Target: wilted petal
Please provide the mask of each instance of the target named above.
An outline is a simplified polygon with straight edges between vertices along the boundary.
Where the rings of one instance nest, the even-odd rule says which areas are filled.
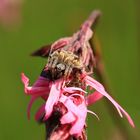
[[[54,42],[51,47],[52,50],[50,51],[54,51],[63,47],[69,44],[71,37],[64,37],[66,38],[62,38]]]
[[[89,27],[86,32],[85,39],[87,41],[89,41],[91,38],[93,34],[93,32]]]
[[[89,65],[90,57],[91,57],[89,52],[90,51],[85,49],[83,53],[83,61],[86,67],[87,66]]]

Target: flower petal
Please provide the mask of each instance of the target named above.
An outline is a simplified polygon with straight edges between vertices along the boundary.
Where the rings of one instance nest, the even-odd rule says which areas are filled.
[[[95,91],[95,92],[91,94],[86,97],[86,103],[87,105],[91,105],[99,100],[103,97],[103,95],[97,91]]]
[[[76,91],[80,91],[84,93],[88,93],[87,92],[80,88],[76,87],[67,87],[63,88],[63,90],[70,93],[74,93]]]
[[[24,84],[25,87],[29,85],[29,81],[28,77],[26,77],[24,73],[21,73],[21,79]]]
[[[37,96],[32,96],[28,105],[27,110],[27,116],[29,120],[30,118],[30,112],[32,105],[37,98]]]
[[[99,87],[101,86],[96,84],[98,83],[94,83],[90,81],[86,81],[86,83],[94,88],[103,95],[107,98],[113,103],[117,110],[120,116],[123,117],[121,112],[118,106],[118,105],[110,95],[106,93],[107,92],[103,89],[105,88]],[[95,81],[94,78],[93,80]]]
[[[118,111],[121,117],[123,112],[124,116],[125,115],[128,121],[131,125],[133,128],[135,126],[132,119],[131,118],[128,114],[115,100],[105,91],[103,86],[98,82],[94,79],[88,76],[86,76],[85,79],[86,84],[91,86],[96,89],[96,90],[107,98],[111,101]]]
[[[63,48],[65,45],[66,47],[68,43],[69,44],[71,37],[64,37],[66,38],[62,38],[54,42],[51,47],[52,51],[54,51],[58,49]]]
[[[46,102],[45,109],[45,115],[44,120],[47,120],[48,118],[51,114],[52,113],[54,104],[56,104],[58,102],[61,92],[61,87],[62,83],[61,79],[57,81],[56,80],[53,84],[52,82],[52,85],[48,99]]]
[[[63,115],[60,121],[61,121],[61,124],[65,124],[74,122],[76,118],[75,117],[72,112],[69,112],[69,111],[64,115]]]
[[[35,120],[37,121],[42,117],[44,116],[42,116],[45,112],[45,104],[43,104],[38,110],[35,115]]]
[[[28,77],[25,76],[23,72],[21,75],[21,78],[24,85],[24,89],[26,94],[29,95],[36,95],[40,96],[44,94],[48,94],[50,89],[49,88],[49,81],[45,80],[44,78],[40,77],[38,79],[32,87],[28,86],[29,85],[29,81]]]
[[[78,106],[74,104],[73,100],[70,99],[72,98],[67,98],[69,99],[65,100],[64,104],[67,108],[69,113],[70,111],[75,117],[75,121],[72,125],[72,128],[70,130],[70,134],[72,135],[76,134],[77,135],[81,133],[83,128],[85,124],[86,114],[87,116],[87,111],[86,104],[84,102]],[[66,119],[68,119],[67,117]]]
[[[80,114],[76,112],[75,112],[77,116],[77,119],[70,130],[70,134],[73,135],[73,134],[77,134],[77,135],[81,133],[83,128],[84,127],[87,114],[87,109],[85,103],[83,103],[77,107],[80,112]]]

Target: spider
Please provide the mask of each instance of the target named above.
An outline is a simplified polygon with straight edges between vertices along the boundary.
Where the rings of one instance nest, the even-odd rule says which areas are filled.
[[[48,76],[49,74],[49,79],[55,80],[61,78],[63,76],[67,79],[71,74],[73,70],[77,71],[81,71],[83,69],[83,65],[81,61],[78,56],[74,54],[71,52],[63,50],[58,50],[54,51],[51,55],[50,53],[48,60],[48,64],[47,64],[45,69],[42,71],[44,71],[48,72],[44,75]]]

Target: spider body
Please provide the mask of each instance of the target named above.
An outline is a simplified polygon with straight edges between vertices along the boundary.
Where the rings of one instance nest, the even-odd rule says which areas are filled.
[[[64,76],[65,79],[66,77],[66,79],[71,75],[73,70],[76,71],[81,71],[83,68],[83,64],[81,60],[80,60],[78,56],[73,53],[69,51],[61,50],[57,50],[55,51],[51,54],[49,56],[48,60],[48,64],[46,66],[47,69],[44,69],[42,73],[42,77],[44,74],[44,70],[46,74],[46,76],[44,77],[51,79],[51,80],[55,80],[60,78]]]

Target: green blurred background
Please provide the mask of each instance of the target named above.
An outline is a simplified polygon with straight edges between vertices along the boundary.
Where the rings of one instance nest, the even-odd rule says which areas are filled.
[[[81,24],[88,16],[93,9],[100,9],[102,12],[102,17],[96,29],[96,33],[100,41],[107,76],[108,76],[111,91],[116,100],[125,108],[132,117],[136,125],[135,129],[131,128],[126,119],[120,119],[116,113],[114,116],[114,108],[104,100],[102,100],[90,108],[98,114],[100,118],[100,121],[88,114],[88,140],[139,140],[140,138],[140,95],[140,81],[139,77],[140,65],[140,37],[140,18],[139,11],[140,1],[138,0],[119,0],[115,1],[109,0],[68,0],[70,1],[62,0],[55,1],[51,0],[42,0],[38,1],[32,0],[25,0],[23,7],[21,25],[10,30],[0,26],[0,76],[1,81],[0,86],[0,140],[43,140],[45,137],[45,130],[43,125],[38,125],[34,119],[34,114],[42,100],[40,100],[34,104],[31,113],[31,117],[30,121],[27,120],[26,111],[27,105],[29,101],[29,97],[25,96],[20,78],[20,73],[23,72],[30,77],[32,84],[40,73],[46,61],[45,59],[37,58],[33,58],[29,56],[30,53],[45,44],[51,43],[59,38],[72,35],[78,29]]]

